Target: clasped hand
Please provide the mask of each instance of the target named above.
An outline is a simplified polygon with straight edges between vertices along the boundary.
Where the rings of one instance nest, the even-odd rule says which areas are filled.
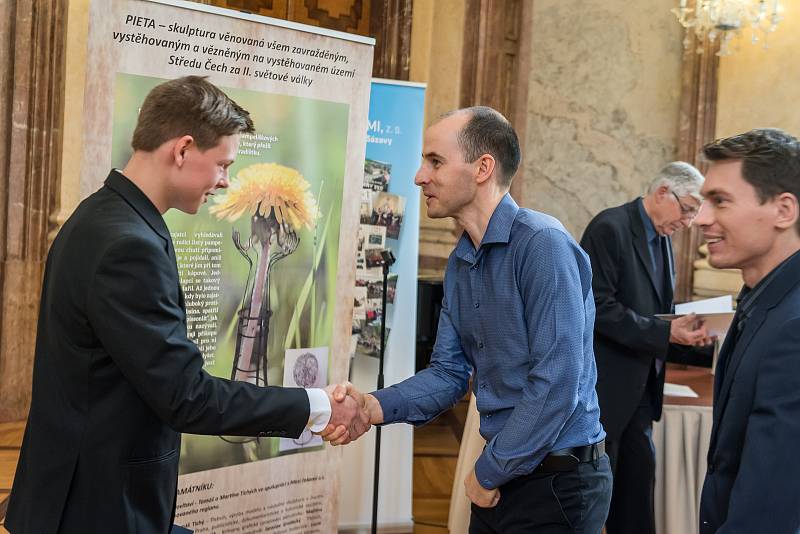
[[[355,440],[368,431],[372,424],[377,424],[383,421],[383,415],[378,402],[372,395],[360,393],[350,382],[336,385],[329,385],[325,389],[331,403],[331,418],[327,426],[319,434],[324,440],[329,442],[333,445],[343,445]]]
[[[696,314],[692,313],[677,318],[671,321],[669,342],[691,346],[703,346],[712,344],[715,339],[708,331],[702,320],[698,318]]]

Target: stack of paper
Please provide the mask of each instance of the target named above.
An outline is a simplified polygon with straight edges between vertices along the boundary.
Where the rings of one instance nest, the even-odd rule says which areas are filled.
[[[669,383],[665,383],[664,388],[664,395],[667,396],[680,397],[695,398],[699,398],[699,396],[691,387],[684,385]]]
[[[732,320],[734,313],[732,305],[732,298],[729,294],[724,296],[679,304],[675,306],[675,314],[660,314],[656,316],[663,319],[671,320],[687,314],[694,313],[703,321],[710,335],[719,337],[720,339],[724,338]]]
[[[719,313],[733,313],[732,300],[732,295],[724,295],[724,296],[689,302],[675,305],[675,314],[682,315],[692,313],[700,314]]]

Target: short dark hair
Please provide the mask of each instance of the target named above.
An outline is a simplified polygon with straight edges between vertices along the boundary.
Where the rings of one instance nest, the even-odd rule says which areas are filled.
[[[504,116],[492,108],[484,106],[475,106],[448,113],[444,117],[458,113],[468,113],[470,117],[457,136],[459,146],[466,162],[473,162],[483,155],[488,154],[492,155],[500,167],[499,185],[506,187],[510,185],[520,163],[521,155],[517,134],[512,126]]]
[[[704,146],[703,153],[706,160],[712,162],[731,160],[742,160],[742,176],[756,191],[762,204],[780,193],[788,192],[800,199],[800,141],[781,129],[766,128],[751,130],[742,134],[717,140]]]
[[[141,107],[131,144],[133,149],[151,153],[168,140],[190,134],[200,150],[206,150],[217,145],[221,137],[242,133],[254,133],[253,123],[248,112],[231,99],[221,90],[201,76],[187,76],[162,83],[151,90]]]

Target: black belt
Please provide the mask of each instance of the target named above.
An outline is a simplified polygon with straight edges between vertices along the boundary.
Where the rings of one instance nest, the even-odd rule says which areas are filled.
[[[599,460],[605,453],[605,444],[604,440],[594,444],[557,450],[549,453],[534,471],[534,473],[546,473],[570,471],[574,469],[581,463],[593,462]]]

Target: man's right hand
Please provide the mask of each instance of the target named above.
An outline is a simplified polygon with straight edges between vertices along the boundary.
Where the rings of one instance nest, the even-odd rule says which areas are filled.
[[[330,423],[319,434],[325,441],[329,441],[333,445],[339,445],[346,444],[356,439],[366,432],[372,424],[378,424],[383,422],[383,413],[380,404],[376,398],[370,394],[363,394],[350,383],[346,383],[327,387],[326,390],[330,397],[332,409],[332,415]],[[343,403],[348,403],[352,400],[359,406],[360,410],[359,424],[364,423],[365,427],[352,429],[340,424],[336,424],[333,417],[333,408]]]
[[[692,313],[672,320],[670,326],[670,343],[692,346],[702,346],[711,344],[715,340],[709,334],[702,320],[698,319],[696,314]]]
[[[348,443],[358,438],[370,428],[369,416],[365,406],[363,396],[347,381],[343,384],[326,386],[325,390],[328,395],[331,407],[331,417],[327,426],[319,434],[325,441],[329,441],[334,445],[340,445]]]

